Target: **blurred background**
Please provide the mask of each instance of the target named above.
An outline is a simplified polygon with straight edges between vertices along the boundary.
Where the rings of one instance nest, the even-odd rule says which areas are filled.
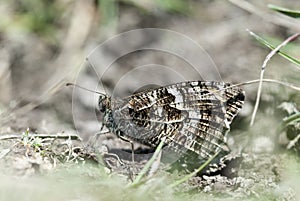
[[[185,63],[162,53],[136,52],[127,55],[115,61],[110,69],[111,73],[96,76],[86,59],[97,46],[118,34],[136,29],[149,28],[156,28],[167,29],[184,35],[200,45],[210,57],[220,74],[221,79],[229,82],[238,83],[258,78],[261,65],[269,50],[255,41],[246,30],[249,29],[260,35],[265,37],[277,44],[296,31],[300,26],[291,19],[291,23],[286,24],[277,21],[278,14],[268,8],[266,4],[270,3],[291,8],[300,7],[300,2],[296,1],[271,0],[267,1],[243,1],[235,0],[229,1],[157,0],[78,0],[74,1],[64,0],[41,1],[37,0],[1,0],[0,6],[0,133],[13,133],[23,131],[29,128],[34,132],[41,133],[75,132],[77,128],[82,136],[92,133],[100,128],[98,121],[89,121],[89,111],[95,113],[95,100],[87,100],[86,92],[80,92],[72,109],[72,96],[73,88],[64,86],[66,82],[76,82],[79,75],[81,82],[84,86],[94,86],[98,84],[100,78],[106,93],[111,93],[119,80],[136,66],[156,63],[154,64],[177,68]],[[277,56],[270,63],[271,68],[267,70],[265,77],[299,83],[299,72],[292,64]],[[285,88],[267,84],[262,99],[262,109],[264,104],[275,108],[283,101],[296,96]],[[150,75],[146,73],[142,73],[135,77],[130,77],[122,87],[125,96],[143,87],[138,81]],[[245,86],[247,101],[241,116],[247,118],[251,112],[256,93],[257,85]],[[118,55],[118,52],[134,44],[135,39],[124,44],[103,48],[107,55]],[[165,84],[177,82],[177,77],[168,78],[168,72],[154,71],[153,78],[163,76],[167,80]],[[162,39],[149,38],[142,36],[138,40],[150,44],[165,43]],[[289,52],[296,57],[300,57],[298,47],[289,47]],[[206,59],[200,59],[198,65],[207,67],[209,58],[206,54]],[[97,60],[97,53],[93,58],[95,65],[101,68],[102,58]],[[76,106],[76,116],[79,120],[74,128],[73,111]],[[184,44],[173,41],[174,45],[182,49],[186,48]],[[243,130],[243,126],[236,126]]]
[[[228,0],[224,1],[212,0],[23,0],[0,0],[0,137],[10,134],[23,134],[21,138],[9,140],[0,140],[0,167],[2,172],[0,186],[0,200],[83,200],[152,200],[163,197],[162,200],[202,200],[211,200],[213,194],[219,195],[219,199],[240,200],[246,196],[251,200],[299,200],[300,194],[299,184],[300,122],[299,115],[300,95],[298,91],[272,83],[264,83],[260,105],[254,126],[249,127],[250,119],[257,92],[257,84],[242,86],[246,93],[246,99],[243,109],[232,124],[228,139],[228,143],[233,153],[239,153],[243,161],[232,168],[239,167],[237,177],[207,177],[207,185],[201,177],[194,177],[180,190],[188,192],[182,196],[174,189],[169,188],[165,179],[168,173],[159,174],[136,188],[128,188],[129,178],[114,174],[107,174],[108,169],[101,164],[102,160],[96,160],[97,165],[92,167],[86,166],[95,155],[85,143],[73,143],[64,138],[58,143],[54,139],[52,144],[37,138],[29,138],[25,131],[29,128],[29,132],[49,135],[58,133],[79,134],[85,141],[99,131],[101,124],[97,115],[97,94],[65,86],[67,82],[74,82],[90,89],[118,97],[122,97],[153,86],[160,86],[187,80],[213,80],[240,83],[259,78],[262,63],[270,50],[253,38],[247,30],[251,30],[276,46],[300,29],[300,20],[269,9],[269,4],[300,10],[300,1],[290,0]],[[276,54],[268,64],[264,77],[280,80],[300,86],[299,67]],[[104,136],[103,144],[121,149],[127,148],[131,164],[131,145],[109,134]],[[299,39],[282,49],[289,55],[300,59]],[[33,177],[23,178],[32,174],[48,176],[42,181]],[[52,171],[53,177],[48,178],[50,170],[59,169],[63,163],[66,171]],[[124,166],[132,175],[130,167]],[[170,175],[174,181],[179,178]],[[203,195],[193,193],[201,191]],[[7,176],[10,172],[13,176]]]

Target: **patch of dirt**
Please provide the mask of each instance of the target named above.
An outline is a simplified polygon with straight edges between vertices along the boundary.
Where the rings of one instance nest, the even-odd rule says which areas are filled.
[[[141,155],[133,163],[131,157],[131,153],[120,149],[108,150],[106,145],[88,144],[84,143],[77,139],[72,139],[65,136],[60,138],[48,136],[49,137],[36,137],[25,133],[22,137],[4,140],[0,140],[0,164],[1,172],[7,175],[14,175],[17,177],[30,177],[34,175],[43,175],[60,168],[75,165],[93,164],[97,166],[105,167],[108,174],[114,174],[123,175],[127,177],[129,181],[134,179],[141,171],[152,154],[146,153],[147,149],[140,149]],[[232,197],[239,199],[250,197],[262,197],[261,193],[279,196],[277,200],[295,200],[295,192],[291,187],[282,185],[281,184],[285,169],[283,161],[288,156],[285,154],[262,153],[251,152],[244,153],[236,157],[227,160],[231,162],[223,166],[210,164],[206,173],[190,178],[188,182],[184,184],[185,191],[198,191],[219,196]],[[156,174],[167,174],[164,169],[165,164],[159,164],[161,165],[154,175],[154,180]],[[179,178],[185,175],[180,174]],[[115,138],[110,140],[120,140]]]

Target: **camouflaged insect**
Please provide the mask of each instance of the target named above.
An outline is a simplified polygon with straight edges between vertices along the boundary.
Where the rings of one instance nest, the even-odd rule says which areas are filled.
[[[241,109],[244,102],[244,91],[239,88],[228,83],[211,81],[189,81],[174,84],[134,94],[130,96],[120,99],[112,99],[105,95],[100,95],[99,100],[99,106],[100,112],[104,113],[103,120],[103,125],[119,137],[126,140],[133,141],[152,147],[156,147],[162,138],[166,136],[165,145],[176,153],[184,153],[187,151],[197,154],[198,158],[206,160],[212,156],[218,151],[229,151],[226,142],[226,135],[233,119]]]

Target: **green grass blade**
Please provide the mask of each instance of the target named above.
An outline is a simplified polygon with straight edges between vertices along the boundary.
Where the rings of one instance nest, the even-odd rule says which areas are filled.
[[[289,124],[295,122],[296,121],[300,121],[300,113],[295,113],[297,114],[294,114],[285,119],[284,119],[283,123],[285,124]]]
[[[149,160],[141,171],[136,178],[131,184],[130,187],[134,187],[138,185],[141,181],[141,180],[143,177],[148,171],[151,167],[151,166],[155,161],[155,160],[158,156],[159,152],[160,152],[164,144],[165,140],[165,138],[162,138],[161,142],[160,143],[156,149],[153,155],[150,160]]]
[[[193,172],[183,177],[183,178],[176,181],[169,186],[172,187],[172,188],[179,185],[180,184],[185,182],[189,179],[194,176],[201,171],[220,153],[220,151],[217,152],[210,158],[197,169]]]
[[[294,114],[284,119],[279,128],[279,130],[280,132],[285,129],[288,125],[292,125],[293,123],[298,122],[300,121],[300,113],[295,113],[297,114]]]
[[[293,10],[278,6],[272,4],[268,4],[268,7],[273,10],[281,13],[294,18],[300,18],[300,10]]]
[[[248,32],[260,43],[264,45],[270,49],[272,50],[276,48],[275,47],[267,41],[261,37],[254,33],[250,31]],[[277,53],[284,58],[300,67],[300,62],[299,60],[284,53],[280,51]]]

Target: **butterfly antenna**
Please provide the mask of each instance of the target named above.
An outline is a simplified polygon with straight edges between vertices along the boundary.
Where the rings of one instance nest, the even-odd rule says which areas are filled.
[[[88,89],[79,85],[72,83],[66,83],[66,86],[70,86],[77,87],[90,92],[102,95],[105,95],[106,97],[106,94],[96,91]]]
[[[213,94],[219,91],[223,91],[223,90],[232,88],[242,86],[249,85],[257,83],[261,82],[260,81],[260,79],[258,79],[254,80],[247,81],[240,83],[236,84],[232,84],[224,88],[213,91],[202,95],[200,96],[202,97],[209,96],[207,95]],[[278,80],[270,79],[262,79],[262,82],[273,83],[277,84],[290,88],[294,90],[300,91],[300,86],[297,86],[290,83]]]
[[[300,87],[287,82],[282,81],[278,80],[270,79],[262,79],[262,82],[274,83],[285,86],[286,87],[288,87],[292,89],[300,91]],[[252,80],[244,82],[238,84],[234,84],[228,87],[229,88],[235,87],[238,86],[243,86],[252,84],[257,83],[258,83],[261,81],[258,79],[254,80]]]

